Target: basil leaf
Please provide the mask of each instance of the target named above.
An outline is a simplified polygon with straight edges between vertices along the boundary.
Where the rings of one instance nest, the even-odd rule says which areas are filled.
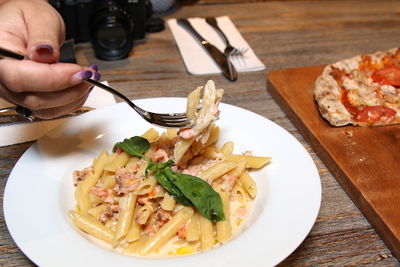
[[[174,161],[170,160],[169,160],[166,162],[154,163],[156,164],[156,168],[161,170],[167,168],[165,167],[170,167],[174,165]]]
[[[172,167],[170,166],[174,165],[174,161],[171,160],[167,160],[169,161],[163,163],[159,163],[155,162],[150,159],[148,161],[148,166],[145,171],[145,175],[146,177],[148,176],[148,172],[149,170],[155,172],[158,170],[159,171],[167,167]]]
[[[175,200],[185,206],[191,206],[193,205],[191,201],[185,197],[177,187],[170,181],[168,176],[166,176],[164,172],[159,170],[155,170],[155,176],[157,180],[168,192]]]
[[[172,171],[171,166],[175,163],[171,160],[163,163],[154,162],[143,154],[150,148],[150,144],[147,139],[137,136],[129,138],[115,144],[113,150],[115,152],[117,147],[119,147],[127,153],[131,155],[146,159],[149,163],[145,173],[147,177],[148,171],[154,172],[156,179],[168,192],[175,200],[183,205],[188,206],[194,205],[203,216],[214,222],[224,220],[223,206],[222,201],[218,193],[214,191],[212,187],[208,183],[197,177]]]
[[[127,153],[131,155],[136,156],[142,158],[144,153],[150,148],[150,144],[147,139],[137,136],[135,136],[128,139],[124,139],[122,142],[118,142],[114,145],[113,152],[115,152],[117,147],[119,147]]]
[[[174,186],[179,189],[182,194],[188,199],[189,199],[202,215],[211,221],[215,222],[220,221],[225,219],[223,210],[223,206],[221,198],[219,194],[213,190],[213,189],[208,183],[201,179],[197,177],[172,171],[169,167],[162,170],[163,175],[167,177]]]

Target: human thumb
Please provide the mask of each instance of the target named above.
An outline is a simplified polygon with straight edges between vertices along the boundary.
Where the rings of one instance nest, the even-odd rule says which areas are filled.
[[[42,63],[54,63],[58,61],[59,59],[59,55],[58,46],[55,47],[47,42],[42,41],[39,45],[33,46],[33,48],[30,52],[29,57],[31,60]]]
[[[28,33],[27,44],[27,53],[29,58],[34,61],[44,63],[54,63],[58,61],[60,57],[60,45],[64,39],[65,35],[65,28],[62,20],[59,15],[48,3],[40,2],[41,6],[37,5],[30,9],[24,9],[24,13],[26,18],[26,24]],[[42,14],[39,20],[34,14],[34,12]]]

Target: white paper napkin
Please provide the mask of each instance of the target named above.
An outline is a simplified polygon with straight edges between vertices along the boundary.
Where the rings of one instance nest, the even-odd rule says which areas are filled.
[[[22,123],[0,126],[0,146],[3,146],[21,143],[36,140],[41,137],[49,131],[62,123],[69,118],[65,118],[61,119],[58,119],[34,122],[30,123]],[[93,108],[98,108],[117,103],[113,95],[102,89],[94,87],[84,105],[85,106]],[[13,105],[4,100],[0,99],[0,108],[9,107]],[[107,84],[107,81],[102,83]]]
[[[175,18],[167,21],[179,49],[185,65],[189,73],[196,75],[218,73],[222,73],[218,66],[204,49],[187,30],[178,25]],[[258,58],[232,22],[228,16],[216,17],[218,24],[229,40],[231,45],[239,49],[243,48],[247,48],[247,50],[242,57],[237,57],[232,60],[232,62],[238,72],[247,72],[264,70],[265,66]],[[206,22],[204,18],[188,18],[192,25],[200,34],[204,38],[212,44],[216,46],[222,52],[226,46],[226,45],[219,34]]]

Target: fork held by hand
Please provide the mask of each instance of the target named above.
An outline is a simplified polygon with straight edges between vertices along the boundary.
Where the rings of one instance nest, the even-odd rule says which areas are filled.
[[[94,80],[90,79],[86,79],[85,82],[100,88],[109,92],[115,95],[123,100],[132,108],[144,119],[149,122],[153,124],[165,127],[174,128],[191,128],[191,121],[187,118],[186,113],[171,113],[167,114],[150,112],[143,109],[136,105],[124,95],[112,88],[108,86]]]
[[[112,88],[94,80],[90,79],[85,79],[84,82],[100,88],[109,92],[115,95],[123,100],[139,114],[142,118],[151,123],[157,125],[164,127],[175,128],[188,128],[192,127],[192,122],[187,118],[186,113],[170,113],[166,114],[160,113],[155,113],[147,111],[141,108],[136,105],[125,96],[116,90]],[[34,121],[35,117],[30,110],[24,107],[18,106],[15,110],[18,114],[28,121]],[[0,48],[0,57],[4,57],[11,58],[19,60],[23,60],[25,57],[23,56],[8,50]]]

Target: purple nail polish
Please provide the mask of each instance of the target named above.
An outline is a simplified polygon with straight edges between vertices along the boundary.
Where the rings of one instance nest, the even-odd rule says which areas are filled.
[[[80,72],[80,75],[82,79],[87,79],[91,77],[92,77],[93,73],[91,71],[87,70],[84,70]]]
[[[90,68],[96,71],[97,73],[98,69],[98,66],[95,64],[92,65],[88,68]]]
[[[82,82],[82,80],[87,79],[91,77],[92,77],[92,72],[88,70],[84,70],[79,72],[78,72],[72,76],[72,81],[78,83],[78,82]]]
[[[99,81],[101,77],[100,73],[96,72],[93,74],[93,79],[97,81]]]

